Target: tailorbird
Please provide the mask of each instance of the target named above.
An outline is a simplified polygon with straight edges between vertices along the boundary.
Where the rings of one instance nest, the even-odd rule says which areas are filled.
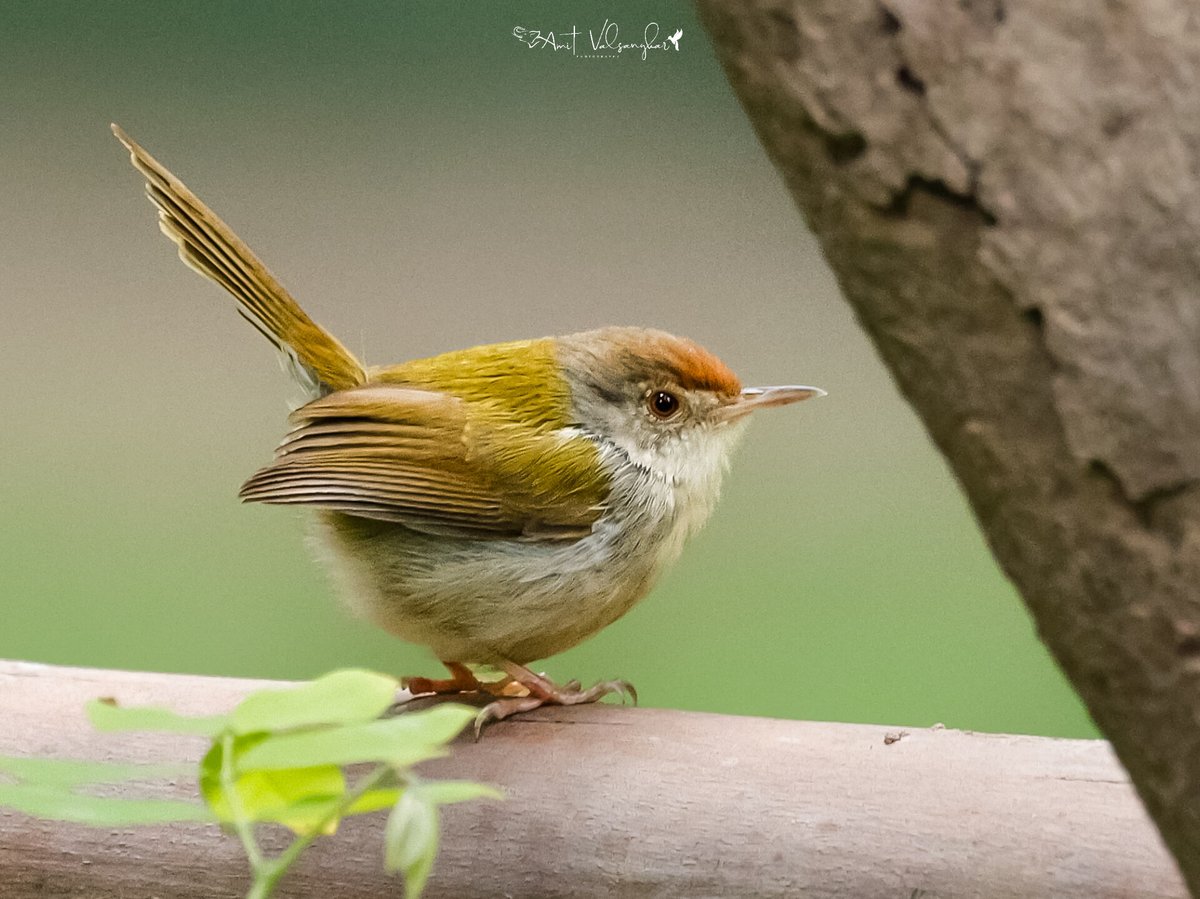
[[[615,621],[641,599],[713,511],[727,463],[751,412],[823,395],[821,389],[805,386],[745,387],[720,359],[690,340],[638,327],[609,327],[564,336],[480,346],[389,366],[364,366],[339,341],[310,318],[246,245],[194,194],[114,124],[158,211],[161,230],[175,243],[184,262],[234,295],[240,313],[272,343],[310,400],[295,411],[273,461],[251,476],[239,491],[243,501],[312,507],[318,542],[348,605],[393,634],[431,649],[452,674],[449,679],[406,678],[412,694],[479,692],[492,696],[475,726],[549,703],[567,705],[592,702],[611,692],[635,693],[625,680],[601,682],[584,691],[575,680],[561,686],[525,666],[566,650]],[[505,672],[499,680],[480,681],[468,665],[488,665]]]

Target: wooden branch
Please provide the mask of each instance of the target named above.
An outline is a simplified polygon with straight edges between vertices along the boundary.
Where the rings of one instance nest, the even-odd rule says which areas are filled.
[[[423,767],[428,776],[477,779],[499,785],[509,794],[503,803],[475,803],[446,809],[442,849],[428,893],[430,897],[698,896],[839,899],[982,896],[991,899],[1184,897],[1178,874],[1106,742],[742,718],[663,710],[594,706],[542,711],[491,727],[479,744],[461,740],[452,757]],[[202,825],[107,830],[36,820],[0,809],[0,881],[5,899],[52,896],[206,898],[241,896],[248,882],[237,840]],[[88,727],[81,707],[87,699],[113,695],[125,704],[158,704],[195,714],[222,712],[262,682],[65,668],[0,661],[0,753],[144,761],[197,760],[204,741],[165,735],[98,735]],[[395,897],[400,885],[382,874],[382,815],[353,819],[337,836],[320,842],[283,884],[287,897]],[[162,795],[186,795],[194,786],[182,782]]]
[[[1200,23],[1189,0],[1150,3],[1017,0],[697,0],[719,56],[757,132],[816,234],[850,304],[961,482],[996,556],[1026,600],[1041,634],[1129,771],[1196,894],[1200,896],[1200,382]]]

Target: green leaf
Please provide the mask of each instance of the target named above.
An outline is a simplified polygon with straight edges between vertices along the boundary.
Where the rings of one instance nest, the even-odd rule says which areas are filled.
[[[389,788],[369,791],[353,802],[349,808],[343,812],[342,817],[374,812],[393,806],[398,800],[401,792],[400,788]],[[327,798],[316,797],[295,802],[292,807],[296,810],[310,813],[322,820],[343,797]]]
[[[33,816],[103,827],[154,824],[185,821],[213,822],[212,814],[200,804],[172,800],[152,799],[137,800],[100,797],[72,792],[43,785],[25,784],[8,785],[0,783],[0,804]]]
[[[328,812],[344,795],[346,787],[343,772],[333,764],[311,767],[270,770],[246,770],[236,774],[235,789],[244,815],[251,821],[280,823],[299,834],[311,834],[326,817]],[[202,795],[219,820],[230,823],[234,818],[231,802],[221,781],[223,745],[216,742],[201,762],[200,790]],[[245,746],[258,744],[263,739],[261,735],[236,738],[234,753],[235,771]],[[338,825],[335,820],[325,827],[323,833],[333,833]]]
[[[121,707],[113,699],[100,699],[87,702],[86,710],[93,727],[103,732],[128,731],[162,731],[200,735],[214,737],[229,725],[228,716],[191,717],[182,715],[165,708],[147,707]]]
[[[438,805],[451,804],[483,798],[501,800],[505,798],[501,791],[488,785],[467,781],[422,780],[419,789],[428,800]]]
[[[0,771],[33,784],[66,788],[87,784],[122,782],[136,780],[151,780],[182,776],[192,772],[192,767],[176,764],[129,764],[40,758],[0,756]]]
[[[406,899],[417,899],[423,890],[437,853],[439,824],[437,806],[426,797],[421,788],[414,787],[404,791],[389,816],[385,830],[385,867],[391,873],[402,871],[406,879]]]
[[[439,805],[479,798],[502,798],[501,792],[485,785],[463,781],[426,781],[422,780],[402,792],[389,817],[385,830],[385,867],[390,872],[402,871],[406,881],[406,898],[417,899],[423,890],[437,855],[439,836]]]
[[[420,712],[407,712],[392,718],[336,728],[268,736],[239,757],[238,764],[244,769],[258,768],[265,769],[288,768],[327,764],[341,765],[377,761],[401,767],[444,755],[442,747],[462,730],[466,723],[475,717],[477,711],[460,705],[443,704]]]
[[[338,767],[330,765],[298,769],[285,769],[274,771],[252,771],[238,777],[236,785],[248,815],[254,821],[275,821],[302,835],[312,833],[326,818],[332,807],[341,800],[345,790],[345,781],[342,771]],[[332,834],[337,830],[338,820],[327,822],[321,833]]]
[[[442,746],[405,738],[397,739],[391,728],[367,726],[350,726],[334,730],[270,737],[247,754],[243,764],[254,769],[273,770],[326,764],[343,765],[371,762],[384,762],[400,769],[449,754]]]
[[[358,798],[347,811],[345,815],[354,815],[368,813],[391,807],[399,800],[402,791],[398,788],[389,788],[369,791]]]
[[[276,731],[321,724],[347,724],[365,722],[378,718],[393,704],[399,684],[395,678],[359,669],[346,669],[332,672],[304,685],[289,689],[260,690],[247,696],[231,714],[232,726],[235,733],[242,734],[258,731]]]
[[[224,740],[215,740],[201,760],[199,768],[199,785],[202,796],[212,805],[215,800],[209,797],[216,797],[221,789],[222,769],[224,754]],[[235,761],[245,749],[258,743],[267,737],[263,734],[255,734],[235,737],[233,739]]]

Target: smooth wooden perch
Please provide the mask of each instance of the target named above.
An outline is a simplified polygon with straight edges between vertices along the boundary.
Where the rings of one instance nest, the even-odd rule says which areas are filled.
[[[504,788],[508,800],[451,807],[445,812],[442,848],[427,895],[432,897],[683,896],[903,899],[918,897],[1011,899],[1187,896],[1177,871],[1106,742],[745,718],[606,705],[546,710],[490,727],[479,744],[461,740],[452,757],[423,767],[428,776],[478,779]],[[6,899],[68,895],[210,899],[244,894],[248,873],[238,843],[214,826],[194,825],[108,830],[43,821],[0,809],[0,890]],[[192,714],[225,711],[260,681],[65,668],[0,661],[0,753],[133,761],[197,760],[203,740],[165,735],[101,735],[92,731],[81,710],[86,699],[111,695],[128,704],[159,704]],[[382,814],[353,819],[334,837],[320,841],[287,877],[280,894],[289,897],[396,897],[401,883],[382,874]],[[183,781],[163,792],[185,794],[194,787]]]

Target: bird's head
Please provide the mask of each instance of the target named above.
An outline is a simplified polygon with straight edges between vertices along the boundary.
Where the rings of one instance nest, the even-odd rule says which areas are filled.
[[[564,376],[570,386],[577,426],[614,446],[635,464],[680,487],[712,483],[714,489],[749,416],[755,410],[785,405],[825,394],[821,389],[807,386],[746,387],[720,359],[692,341],[659,331],[636,328],[606,328],[559,338],[558,353]]]

